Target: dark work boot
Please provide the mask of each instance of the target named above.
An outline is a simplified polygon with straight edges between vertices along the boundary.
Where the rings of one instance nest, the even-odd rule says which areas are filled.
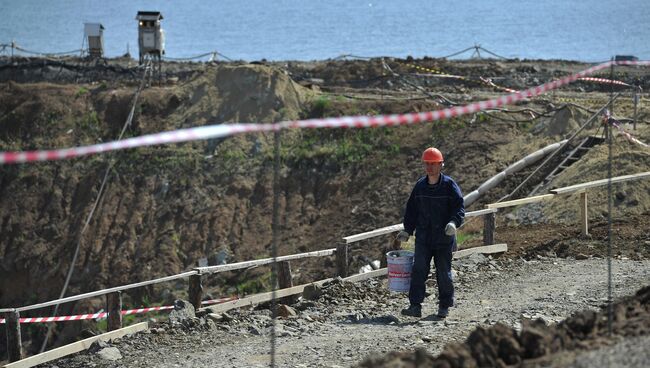
[[[415,317],[421,317],[422,315],[421,309],[421,305],[417,304],[417,305],[412,304],[407,308],[402,310],[401,313],[403,315]]]
[[[440,318],[445,318],[448,316],[449,312],[449,308],[447,307],[439,307],[438,310],[437,317]]]

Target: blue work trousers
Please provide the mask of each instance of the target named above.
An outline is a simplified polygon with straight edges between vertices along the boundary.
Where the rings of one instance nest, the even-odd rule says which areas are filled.
[[[450,246],[434,247],[416,244],[415,248],[414,263],[411,276],[411,280],[409,292],[409,300],[412,305],[418,305],[423,302],[425,295],[425,285],[430,269],[431,259],[434,259],[436,277],[438,288],[439,307],[453,307],[454,301],[454,290],[451,270],[452,254]]]

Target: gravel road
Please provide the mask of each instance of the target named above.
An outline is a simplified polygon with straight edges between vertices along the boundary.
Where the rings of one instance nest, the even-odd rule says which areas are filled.
[[[425,349],[432,354],[439,354],[446,343],[463,341],[476,326],[489,326],[499,321],[518,330],[521,318],[541,318],[550,323],[559,321],[578,311],[597,308],[607,301],[607,264],[604,259],[594,258],[583,260],[539,257],[531,262],[520,259],[490,259],[478,254],[453,263],[456,274],[456,305],[446,320],[441,321],[434,317],[436,306],[435,294],[425,300],[422,319],[401,316],[398,311],[408,303],[405,295],[387,292],[385,278],[368,280],[360,283],[336,282],[323,287],[321,296],[315,301],[305,300],[293,305],[297,315],[278,319],[275,364],[281,367],[348,367],[358,364],[366,358],[397,350]],[[145,333],[111,342],[106,346],[118,348],[121,358],[104,358],[94,350],[44,365],[50,367],[262,367],[270,365],[270,312],[265,307],[251,310],[232,311],[218,317],[218,323],[207,317],[193,320],[190,327],[173,327],[165,322]],[[650,284],[650,260],[634,261],[623,258],[612,260],[614,298],[632,294],[642,286]],[[594,362],[606,363],[612,354],[603,351],[582,353],[566,358],[562,365],[578,367],[590,366]],[[642,342],[625,342],[607,348],[613,351],[626,352]],[[638,361],[647,363],[649,358],[645,356]],[[628,358],[633,367],[635,358]],[[436,286],[431,284],[429,290],[434,291]]]

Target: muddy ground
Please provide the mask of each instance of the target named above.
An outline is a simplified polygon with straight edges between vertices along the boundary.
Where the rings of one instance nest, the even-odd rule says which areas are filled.
[[[18,306],[53,299],[59,294],[75,248],[80,243],[80,253],[67,295],[163,276],[191,269],[202,259],[212,264],[241,261],[270,255],[272,198],[272,136],[260,134],[170,146],[152,147],[69,161],[0,167],[0,306]],[[280,255],[333,247],[341,237],[401,222],[402,206],[421,170],[418,159],[423,146],[436,145],[446,154],[446,169],[467,193],[526,154],[570,135],[610,97],[611,86],[578,81],[559,90],[513,106],[436,123],[394,128],[336,131],[286,131],[282,137]],[[562,61],[422,60],[377,59],[271,63],[165,63],[162,76],[152,78],[139,98],[127,136],[223,122],[267,122],[311,117],[427,111],[502,95],[504,87],[516,89],[530,87],[588,68],[588,64]],[[94,64],[83,60],[0,59],[0,150],[17,150],[74,146],[114,140],[123,127],[133,102],[133,95],[144,70],[127,59]],[[594,223],[591,237],[581,238],[575,226],[578,201],[572,196],[500,214],[496,241],[509,243],[511,253],[527,261],[542,257],[574,257],[584,261],[603,254],[604,220],[608,211],[603,190],[590,191],[590,218]],[[650,185],[647,180],[614,186],[614,237],[635,245],[614,250],[614,255],[627,258],[643,270],[648,256],[648,224],[643,222],[650,209]],[[262,267],[210,280],[209,295],[245,295],[269,289],[270,269]],[[605,177],[607,146],[597,146],[557,177],[548,187],[557,187]],[[615,134],[613,175],[632,174],[650,169],[650,151]],[[184,283],[136,290],[125,297],[127,307],[170,302],[186,294]],[[333,275],[333,261],[319,259],[293,263],[295,285]],[[506,179],[469,209],[478,209],[507,195],[536,168],[532,167]],[[358,269],[370,259],[379,259],[389,238],[377,238],[352,250],[352,269]],[[650,90],[649,74],[644,68],[616,67],[613,78]],[[630,89],[615,86],[613,92],[623,92],[612,109],[616,118],[628,124],[634,115]],[[637,116],[637,131],[627,128],[644,143],[650,141],[648,97],[643,93]],[[94,323],[69,325],[55,331],[53,347],[77,339],[83,329],[100,332]],[[96,212],[85,234],[80,231],[97,195],[103,174],[110,163],[115,163]],[[27,352],[33,352],[43,336],[44,326],[31,326],[23,331]],[[62,313],[83,313],[104,308],[100,299],[63,306]],[[480,220],[462,228],[468,247],[480,243]],[[512,197],[524,197],[551,169],[553,161]],[[579,136],[603,134],[599,119]],[[458,341],[477,324],[469,325],[456,335]],[[492,79],[494,86],[481,81],[480,77]],[[441,72],[464,78],[440,77]],[[609,69],[596,76],[609,78]],[[629,294],[642,285],[625,289]],[[34,311],[38,316],[51,311]]]

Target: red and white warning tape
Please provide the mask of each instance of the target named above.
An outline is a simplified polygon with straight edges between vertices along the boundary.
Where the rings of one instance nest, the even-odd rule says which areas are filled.
[[[581,78],[577,78],[579,79],[577,80],[594,82],[608,84],[620,85],[630,87],[632,86],[628,84],[621,81],[607,79],[601,78],[588,77],[585,77]]]
[[[73,315],[67,316],[45,317],[38,317],[20,318],[19,323],[42,323],[51,322],[72,321],[94,319],[102,319],[107,317],[108,313],[106,312],[100,312],[92,314]],[[145,313],[155,311],[161,311],[173,309],[173,306],[160,306],[156,307],[142,308],[121,311],[121,315],[128,315]],[[203,301],[201,305],[207,305],[223,303],[231,300],[238,299],[235,297],[229,297],[227,298],[223,298]],[[5,323],[5,319],[0,319],[0,324]]]
[[[507,105],[527,98],[534,97],[572,82],[598,71],[609,67],[613,63],[619,65],[650,65],[650,61],[610,61],[587,69],[578,73],[535,87],[493,99],[434,111],[404,114],[369,116],[359,116],[282,122],[271,124],[221,124],[159,133],[94,145],[54,150],[23,151],[15,152],[0,152],[0,164],[9,164],[66,159],[117,150],[138,147],[223,137],[246,133],[302,128],[358,128],[392,126],[414,124],[424,122],[441,120]]]
[[[610,119],[611,125],[618,129],[621,134],[630,142],[634,143],[647,148],[650,148],[650,145],[647,144],[641,141],[629,133],[622,127],[620,122],[614,119]]]

